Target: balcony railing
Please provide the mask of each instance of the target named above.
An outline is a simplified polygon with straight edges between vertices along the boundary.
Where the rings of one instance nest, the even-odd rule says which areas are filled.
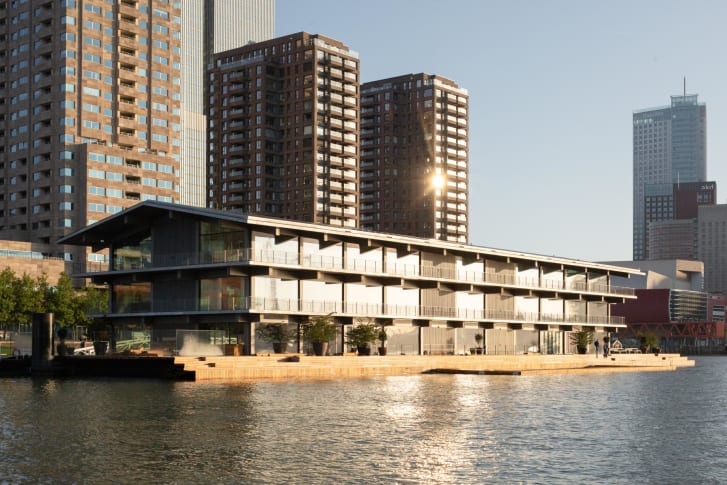
[[[150,302],[123,303],[116,307],[112,313],[122,315],[147,313],[160,314],[168,313],[213,312],[275,312],[299,314],[325,314],[334,313],[339,316],[364,316],[383,318],[437,319],[485,322],[536,324],[591,325],[607,325],[612,326],[625,325],[624,317],[603,315],[559,314],[490,309],[390,304],[354,301],[348,302],[325,300],[308,300],[255,297],[216,297],[195,299],[166,299]]]
[[[514,271],[476,271],[442,267],[357,258],[348,258],[344,261],[343,257],[315,254],[302,254],[295,252],[268,250],[233,249],[229,250],[198,253],[178,253],[166,255],[156,255],[150,260],[121,260],[116,262],[113,270],[120,271],[214,264],[239,263],[254,263],[278,265],[299,266],[303,269],[362,273],[368,275],[392,276],[416,279],[435,279],[451,283],[491,284],[517,288],[548,290],[558,290],[629,296],[635,295],[634,289],[609,285],[600,281],[587,282],[582,280],[572,281],[556,279],[545,277],[541,278],[516,274]],[[92,273],[109,271],[108,266],[87,263],[87,272]]]

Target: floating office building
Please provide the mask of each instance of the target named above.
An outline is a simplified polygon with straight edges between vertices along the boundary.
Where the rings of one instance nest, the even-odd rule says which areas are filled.
[[[365,320],[387,328],[389,354],[462,354],[482,346],[485,353],[572,353],[569,333],[587,326],[599,336],[625,328],[624,318],[611,315],[610,305],[636,298],[633,289],[611,285],[612,278],[641,274],[639,270],[612,265],[473,246],[438,240],[372,232],[151,201],[146,201],[62,238],[61,243],[91,247],[93,251],[109,250],[109,265],[88,268],[74,275],[110,287],[109,308],[91,315],[115,330],[144,328],[151,333],[151,348],[167,342],[171,350],[179,351],[179,332],[216,331],[230,341],[243,342],[246,355],[261,352],[265,344],[255,341],[256,325],[278,323],[301,327],[313,317],[332,314],[339,333],[329,348],[331,353],[345,353],[345,335],[350,326]],[[305,352],[305,344],[293,340],[287,350]],[[475,342],[475,334],[484,335],[484,343]]]

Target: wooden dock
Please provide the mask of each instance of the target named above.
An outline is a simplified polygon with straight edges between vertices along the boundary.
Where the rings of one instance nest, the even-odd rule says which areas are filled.
[[[605,358],[592,355],[542,355],[536,354],[516,355],[424,356],[329,356],[321,357],[293,354],[271,354],[255,356],[175,357],[175,363],[183,365],[185,371],[193,372],[195,381],[225,380],[244,381],[294,379],[331,379],[402,375],[413,375],[425,373],[466,373],[473,374],[528,375],[562,373],[664,371],[676,370],[681,367],[691,367],[695,365],[694,361],[678,354],[619,354]]]

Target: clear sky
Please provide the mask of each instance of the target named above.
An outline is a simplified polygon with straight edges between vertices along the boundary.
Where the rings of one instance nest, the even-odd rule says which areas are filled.
[[[595,261],[629,260],[632,256],[632,111],[670,104],[670,95],[681,94],[685,76],[687,93],[696,93],[707,106],[708,179],[717,181],[718,203],[726,203],[727,183],[727,65],[727,1],[611,0],[557,0],[549,1],[497,0],[276,0],[276,36],[303,31],[335,37],[360,54],[362,82],[410,73],[425,72],[449,77],[470,92],[470,119],[470,244]]]

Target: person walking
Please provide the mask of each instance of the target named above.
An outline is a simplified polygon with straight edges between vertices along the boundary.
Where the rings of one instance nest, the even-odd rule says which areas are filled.
[[[599,355],[599,341],[596,339],[593,343],[595,348],[595,353],[597,359]]]
[[[604,358],[607,358],[608,357],[609,349],[608,340],[608,336],[604,337],[603,350],[603,354]]]

